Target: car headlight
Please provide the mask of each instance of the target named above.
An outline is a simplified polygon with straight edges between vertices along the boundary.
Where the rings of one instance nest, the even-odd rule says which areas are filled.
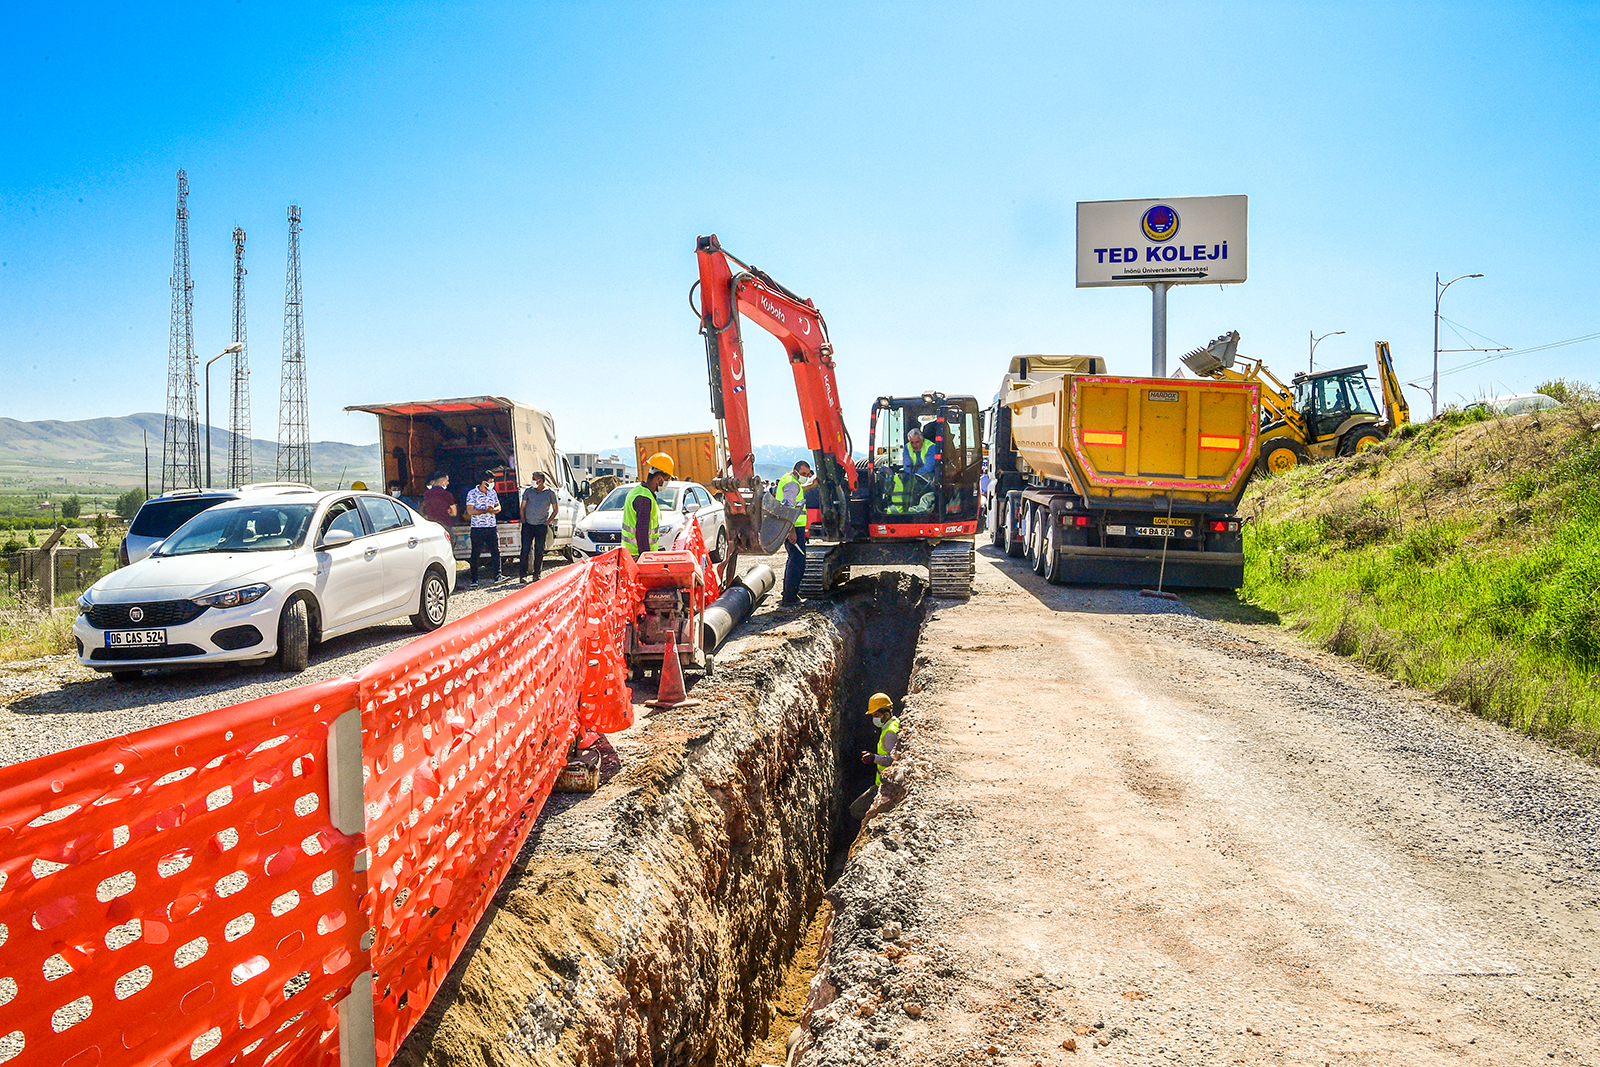
[[[229,608],[249,604],[263,597],[271,589],[268,584],[260,583],[194,598],[192,602],[201,607],[218,607]]]
[[[89,593],[87,589],[77,600],[77,606],[79,614],[85,614],[89,612],[93,605]]]

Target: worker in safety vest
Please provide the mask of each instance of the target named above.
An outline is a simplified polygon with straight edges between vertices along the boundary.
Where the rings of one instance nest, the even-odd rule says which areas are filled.
[[[799,591],[805,565],[805,548],[808,538],[808,526],[805,505],[805,489],[813,479],[813,471],[808,462],[802,460],[795,463],[791,471],[778,480],[774,493],[780,504],[801,509],[794,521],[794,527],[786,538],[787,560],[784,575],[781,607],[794,607],[799,605]]]
[[[665,453],[657,453],[648,458],[639,484],[633,487],[626,497],[623,504],[622,545],[627,552],[636,559],[644,551],[655,551],[659,549],[660,510],[656,495],[673,476],[675,468],[674,460]]]
[[[893,711],[893,701],[887,694],[879,692],[872,695],[868,702],[866,713],[879,731],[876,753],[864,751],[861,755],[861,762],[877,764],[874,785],[851,803],[850,810],[852,817],[861,819],[877,797],[882,778],[882,769],[894,764],[899,739],[900,723]]]
[[[939,457],[939,445],[926,440],[920,428],[914,425],[910,430],[901,457],[901,470],[894,475],[887,509],[889,513],[930,512],[933,504],[932,477],[936,469]]]

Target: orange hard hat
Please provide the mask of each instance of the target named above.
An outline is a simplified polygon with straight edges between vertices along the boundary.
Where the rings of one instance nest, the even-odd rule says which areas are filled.
[[[658,452],[648,458],[646,477],[650,469],[658,470],[673,478],[675,474],[675,465],[672,457],[663,452]]]

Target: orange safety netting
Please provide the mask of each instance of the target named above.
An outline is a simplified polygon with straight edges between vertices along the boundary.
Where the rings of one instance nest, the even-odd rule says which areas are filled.
[[[576,735],[625,730],[633,721],[620,635],[640,608],[634,561],[618,550],[583,566],[572,567],[407,645],[359,673],[0,769],[0,1062],[90,1067],[100,1064],[338,1064],[340,1002],[362,971],[372,969],[377,1063],[386,1065],[435,994],[533,825]],[[365,835],[342,835],[331,820],[329,724],[360,707]]]
[[[386,1065],[422,1014],[470,937],[538,815],[582,724],[598,730],[620,730],[631,723],[631,708],[615,634],[634,601],[626,565],[616,551],[591,566],[568,568],[389,655],[358,674],[366,777],[366,820],[372,863],[377,1062]]]
[[[339,834],[330,820],[327,763],[329,722],[355,706],[355,684],[341,678],[23,763],[0,771],[0,992],[0,1061],[62,1065],[228,1063],[334,1064],[338,1058],[336,1003],[366,963],[359,940],[368,927],[360,903],[367,877],[355,870],[361,838]]]

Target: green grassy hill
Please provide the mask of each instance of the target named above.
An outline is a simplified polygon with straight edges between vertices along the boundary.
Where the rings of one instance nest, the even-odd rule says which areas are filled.
[[[1600,406],[1592,389],[1557,384],[1549,390],[1569,397],[1561,408],[1515,417],[1493,417],[1480,410],[1447,413],[1427,424],[1409,426],[1368,453],[1255,481],[1245,497],[1247,572],[1242,598],[1274,613],[1325,648],[1454,701],[1479,714],[1591,754],[1600,746]]]

